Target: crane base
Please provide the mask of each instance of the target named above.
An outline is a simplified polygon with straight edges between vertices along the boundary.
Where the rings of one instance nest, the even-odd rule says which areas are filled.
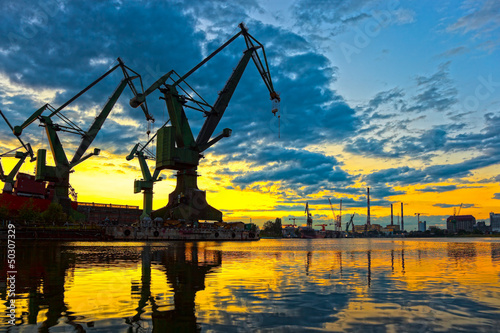
[[[178,171],[177,176],[177,185],[175,189],[169,196],[169,202],[166,206],[151,213],[151,218],[160,217],[165,220],[169,219],[176,220],[183,220],[187,222],[210,221],[222,221],[222,212],[209,205],[206,200],[206,192],[198,189],[197,184],[197,174],[195,169]]]

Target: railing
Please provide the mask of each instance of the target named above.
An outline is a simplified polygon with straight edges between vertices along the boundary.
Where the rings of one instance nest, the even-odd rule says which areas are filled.
[[[122,205],[110,204],[93,203],[79,202],[78,201],[78,206],[91,207],[97,207],[116,208],[137,209],[139,209],[139,206]]]

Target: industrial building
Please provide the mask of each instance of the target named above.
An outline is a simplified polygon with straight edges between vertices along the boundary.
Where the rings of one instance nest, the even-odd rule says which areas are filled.
[[[354,227],[354,231],[357,233],[362,233],[366,231],[374,231],[379,232],[382,230],[382,226],[378,224],[369,224],[371,225],[367,227],[366,225],[355,225]]]
[[[400,230],[400,226],[397,224],[389,224],[391,225],[386,225],[386,227],[381,229],[381,232],[388,233],[392,233],[399,232]]]
[[[471,232],[473,232],[474,226],[476,223],[476,218],[471,215],[454,215],[447,218],[447,229],[448,233],[456,233],[460,231]]]
[[[123,205],[90,203],[80,202],[79,201],[77,211],[85,215],[85,221],[90,224],[99,224],[103,223],[112,224],[123,224],[130,225],[138,221],[142,211],[136,206]]]
[[[500,232],[500,214],[496,214],[492,212],[490,214],[490,223],[491,231],[494,232]]]

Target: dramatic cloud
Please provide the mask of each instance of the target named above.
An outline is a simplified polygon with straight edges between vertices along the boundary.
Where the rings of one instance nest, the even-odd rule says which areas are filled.
[[[293,16],[296,20],[297,24],[315,39],[323,39],[337,35],[345,31],[350,27],[365,24],[364,28],[377,31],[391,25],[399,25],[413,22],[414,13],[410,10],[400,7],[399,2],[381,3],[371,0],[330,1],[299,0],[292,7]]]
[[[429,187],[422,189],[418,189],[418,191],[423,192],[436,192],[438,193],[452,191],[458,188],[457,187],[456,185],[445,185],[443,186],[435,186]]]
[[[498,43],[499,7],[497,1],[466,2],[427,30],[447,28],[446,41],[440,36],[420,30],[426,10],[412,4],[367,0],[329,1],[300,0],[289,4],[277,3],[272,6],[261,0],[211,1],[190,1],[78,2],[50,0],[44,3],[24,1],[4,1],[0,38],[0,106],[14,125],[19,125],[45,102],[58,107],[117,63],[120,56],[127,66],[141,74],[145,88],[171,69],[183,75],[238,31],[238,23],[245,22],[251,34],[264,45],[275,89],[281,94],[280,118],[272,115],[269,94],[252,61],[248,65],[215,134],[228,127],[233,130],[231,137],[223,139],[206,152],[208,158],[200,163],[200,171],[217,169],[210,176],[224,187],[272,193],[281,201],[279,208],[302,205],[305,198],[314,198],[311,204],[328,206],[323,193],[332,193],[332,197],[344,197],[346,207],[364,205],[366,185],[372,189],[374,205],[389,205],[391,197],[405,194],[404,186],[417,186],[419,193],[452,191],[463,187],[479,169],[500,164],[500,120],[497,95],[498,77],[490,57],[481,58],[481,66],[465,56],[483,47],[493,52]],[[127,87],[93,144],[107,152],[125,156],[136,142],[147,140],[145,117],[140,109],[133,109],[127,104],[132,95]],[[211,104],[215,101],[246,47],[241,37],[188,78],[187,82]],[[86,130],[124,76],[118,70],[64,110],[64,115]],[[154,92],[148,99],[149,110],[157,120],[153,132],[169,117],[159,92]],[[354,163],[367,157],[383,161],[377,170],[368,175],[350,174],[345,170],[360,170]],[[337,58],[343,42],[366,49],[358,54],[355,66]],[[38,146],[45,142],[43,131],[36,121],[22,133],[24,140]],[[205,120],[203,113],[185,109],[195,137]],[[69,155],[82,137],[60,133]],[[17,144],[5,125],[0,132],[0,139],[7,148]],[[363,47],[356,44],[356,37],[368,37]],[[474,108],[466,106],[476,97]],[[407,29],[419,32],[413,36]],[[482,182],[493,180],[485,176]]]
[[[329,188],[334,184],[343,183],[347,185],[352,183],[352,177],[340,168],[338,161],[333,157],[303,150],[288,149],[271,147],[260,147],[253,152],[227,156],[221,161],[224,163],[238,161],[244,161],[251,162],[251,167],[258,167],[233,178],[232,183],[238,187],[245,188],[252,184],[259,183],[270,183],[280,187],[293,190],[300,195],[309,195]]]

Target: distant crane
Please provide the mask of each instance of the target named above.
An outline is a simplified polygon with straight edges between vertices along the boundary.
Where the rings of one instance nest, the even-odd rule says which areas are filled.
[[[330,224],[319,224],[314,226],[318,226],[322,227],[322,231],[326,231],[325,227],[329,225]]]
[[[461,203],[459,209],[458,207],[458,212],[455,206],[454,210],[454,214],[452,215],[456,216],[459,215],[463,205],[463,203]]]
[[[303,220],[303,218],[300,218],[292,217],[290,218],[289,219],[289,220],[293,220],[293,225],[295,228],[296,224],[296,220]]]
[[[345,230],[347,234],[350,225],[352,225],[352,231],[354,234],[354,224],[353,219],[355,214],[352,214],[350,218],[350,220],[346,225],[346,230]]]
[[[341,231],[341,212],[340,215],[336,215],[334,210],[333,205],[330,199],[330,198],[328,199],[331,209],[334,219],[335,227],[335,231]],[[340,210],[342,206],[342,199],[340,202]]]
[[[420,223],[420,217],[421,213],[415,213],[413,214],[417,216],[418,223]]]
[[[308,202],[306,202],[305,210],[307,222],[307,227],[311,229],[312,229],[312,222],[313,224],[312,214],[310,214],[309,209]]]

